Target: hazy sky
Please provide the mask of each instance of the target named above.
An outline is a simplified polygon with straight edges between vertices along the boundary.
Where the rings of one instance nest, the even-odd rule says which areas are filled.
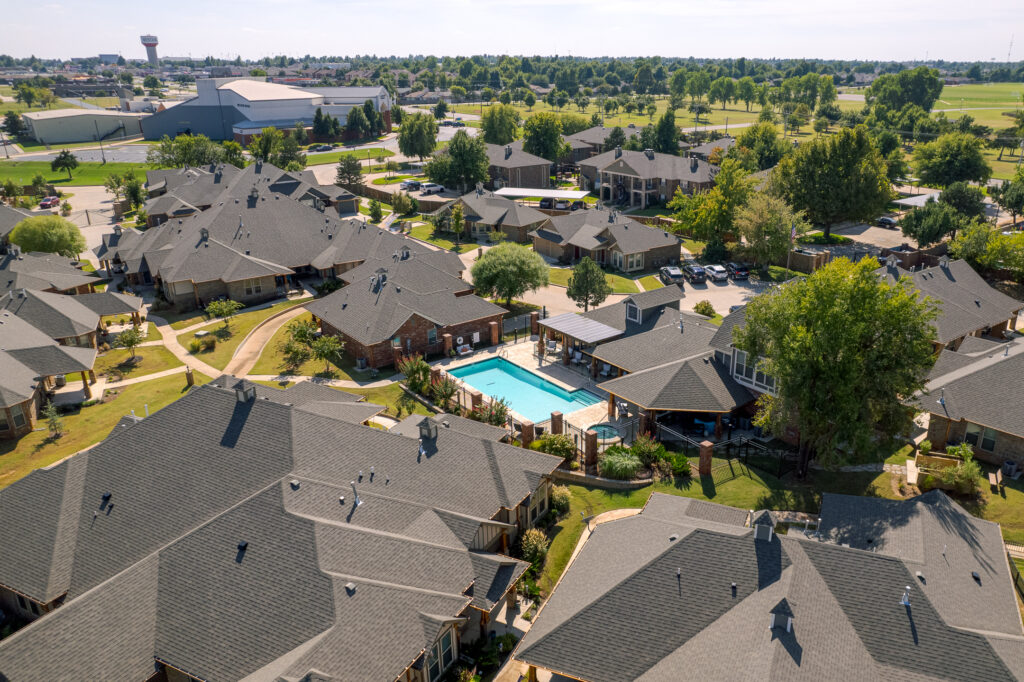
[[[179,0],[156,2],[141,0],[62,0],[36,5],[22,3],[20,12],[5,11],[0,33],[0,53],[68,58],[115,52],[132,59],[146,56],[137,36],[145,32],[158,35],[160,55],[258,58],[276,55],[433,54],[437,55],[502,54],[566,54],[590,56],[803,57],[891,60],[937,59],[1005,61],[1012,35],[1016,35],[1012,59],[1024,59],[1024,0],[988,0],[978,3],[947,0],[623,0],[305,0],[292,3],[275,0]]]

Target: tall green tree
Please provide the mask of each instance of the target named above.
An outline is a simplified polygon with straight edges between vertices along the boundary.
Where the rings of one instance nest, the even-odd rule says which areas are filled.
[[[471,268],[473,285],[478,293],[504,299],[507,308],[511,305],[512,299],[520,297],[528,291],[537,289],[548,284],[548,267],[541,256],[528,248],[511,242],[504,242],[484,252]]]
[[[242,148],[240,144],[232,140],[229,140],[222,143],[223,153],[223,162],[239,168],[244,168],[246,163]]]
[[[63,149],[58,154],[51,162],[51,170],[55,172],[62,170],[67,170],[70,179],[72,179],[72,170],[78,167],[78,159],[69,149]]]
[[[611,292],[611,288],[601,267],[589,257],[583,257],[572,269],[572,273],[568,281],[567,296],[575,302],[578,307],[583,307],[586,313],[590,307],[595,307],[603,303]]]
[[[23,252],[36,252],[55,253],[65,257],[72,258],[83,252],[86,247],[85,240],[77,226],[64,218],[56,215],[44,215],[25,218],[16,224],[9,235],[9,241],[19,246]]]
[[[866,101],[871,106],[882,106],[892,111],[897,111],[907,104],[913,104],[927,111],[931,110],[932,105],[942,92],[943,84],[937,69],[921,66],[914,69],[905,70],[895,74],[883,74],[877,77],[866,90]]]
[[[754,81],[750,76],[746,76],[737,81],[736,98],[745,103],[746,111],[750,111],[751,104],[757,100],[757,89]]]
[[[343,155],[339,161],[336,174],[336,184],[343,185],[351,185],[360,186],[365,182],[362,173],[362,166],[359,160],[353,155]]]
[[[921,249],[941,241],[948,235],[955,235],[956,230],[961,227],[968,221],[954,208],[948,204],[929,199],[923,206],[911,210],[900,219],[900,227],[904,235],[915,239]]]
[[[825,237],[829,237],[833,224],[845,220],[872,220],[882,212],[892,197],[892,191],[887,176],[885,162],[862,125],[856,128],[840,130],[834,135],[804,142],[791,154],[784,157],[773,174],[774,186],[792,207],[803,211],[811,222],[823,225]]]
[[[447,103],[443,99],[439,99],[433,109],[433,114],[436,119],[443,119],[447,115],[448,107]]]
[[[1019,167],[1012,181],[1005,181],[993,191],[993,197],[999,207],[1010,214],[1015,225],[1018,215],[1024,214],[1024,167]]]
[[[497,145],[505,145],[516,139],[518,131],[519,114],[515,107],[505,104],[499,104],[488,107],[484,112],[481,119],[481,130],[484,142]]]
[[[225,328],[229,328],[231,318],[236,314],[244,307],[242,303],[229,299],[213,300],[206,306],[205,311],[210,317],[222,319]]]
[[[371,125],[364,112],[361,107],[353,107],[349,112],[346,121],[346,129],[354,138],[364,138],[371,132]]]
[[[759,398],[756,423],[777,435],[794,425],[800,434],[800,475],[806,474],[808,459],[812,456],[827,466],[868,459],[876,455],[875,438],[895,436],[909,427],[915,411],[905,403],[923,387],[934,360],[935,311],[930,301],[921,299],[908,278],[892,284],[874,273],[877,264],[866,258],[857,263],[839,257],[803,280],[794,281],[771,293],[753,298],[746,306],[745,324],[733,329],[733,342],[775,382],[776,394],[766,393]]]
[[[770,123],[760,122],[743,129],[737,137],[735,143],[728,153],[728,157],[738,159],[751,172],[770,169],[777,165],[782,158],[792,150],[792,146],[784,141],[780,136],[776,127]]]
[[[138,327],[132,326],[119,333],[115,341],[115,346],[119,348],[123,348],[128,350],[132,359],[136,357],[135,349],[144,341],[144,337],[141,331]]]
[[[203,135],[185,135],[181,134],[172,139],[165,135],[157,144],[150,147],[147,151],[147,163],[160,168],[178,168],[186,166],[202,166],[220,162],[223,158],[224,150],[222,146]]]
[[[438,126],[432,115],[425,113],[417,113],[410,115],[406,115],[399,131],[398,138],[399,149],[405,156],[415,156],[422,160],[433,152],[436,147],[436,140],[438,132]]]
[[[930,142],[917,144],[913,154],[913,162],[916,173],[923,183],[930,186],[945,187],[953,183],[963,181],[974,181],[983,184],[991,177],[992,170],[984,156],[983,150],[984,142],[970,134],[962,133],[947,133]]]
[[[614,149],[617,147],[624,147],[626,143],[626,137],[622,128],[616,125],[609,133],[605,140],[603,147],[603,151],[609,151]]]
[[[968,220],[985,218],[984,192],[979,188],[962,181],[958,181],[945,188],[938,198],[940,202],[951,206]]]
[[[655,151],[662,153],[674,155],[678,155],[679,151],[679,128],[676,126],[674,113],[670,108],[662,114],[655,128],[656,140]]]
[[[563,147],[561,139],[562,129],[561,119],[555,114],[550,112],[542,112],[527,118],[524,127],[524,151],[531,154],[541,157],[553,162],[557,161]]]
[[[265,127],[250,143],[249,148],[252,155],[256,160],[270,162],[272,158],[280,149],[284,138],[283,134],[279,129],[272,127]]]
[[[330,361],[337,359],[344,350],[344,343],[339,337],[332,335],[324,334],[318,338],[314,339],[309,347],[313,358],[319,361],[324,362],[325,366],[324,372],[328,374],[331,370]]]
[[[459,130],[455,134],[444,151],[436,155],[424,168],[424,172],[430,180],[446,187],[458,187],[464,192],[479,182],[487,182],[489,163],[485,144],[480,137],[470,137],[465,130]]]
[[[795,228],[797,236],[810,230],[810,224],[804,219],[802,214],[795,211],[782,199],[763,192],[759,192],[752,195],[744,205],[737,211],[734,224],[739,234],[743,238],[755,264],[766,265],[784,260],[788,251],[792,246],[792,234]]]

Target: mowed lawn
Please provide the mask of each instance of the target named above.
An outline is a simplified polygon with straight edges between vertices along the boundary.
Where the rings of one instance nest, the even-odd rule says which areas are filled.
[[[411,414],[417,414],[429,416],[432,414],[424,405],[404,392],[399,383],[393,383],[383,387],[373,388],[339,388],[338,390],[348,393],[364,396],[368,402],[385,406],[388,415],[400,419]]]
[[[627,294],[636,293],[640,290],[637,286],[636,280],[631,279],[614,274],[606,273],[606,281],[611,288],[613,293],[622,294]],[[567,287],[573,270],[569,268],[553,268],[549,268],[549,283],[552,285]]]
[[[137,415],[144,415],[147,404],[151,414],[185,394],[187,389],[184,375],[180,374],[142,382],[107,392],[106,401],[78,409],[74,413],[63,415],[64,435],[56,440],[50,440],[45,418],[37,421],[37,430],[16,441],[0,440],[0,488],[7,486],[38,468],[47,466],[96,443],[105,438],[120,419],[134,409]],[[209,377],[195,371],[194,375],[197,386],[210,381]]]
[[[258,360],[249,373],[253,375],[274,375],[319,376],[343,380],[366,381],[374,380],[368,371],[356,371],[350,357],[344,352],[339,364],[331,362],[330,369],[325,372],[325,363],[319,360],[311,359],[296,368],[286,367],[281,347],[287,341],[290,322],[278,329],[264,348]],[[384,371],[377,379],[391,375],[391,371]]]
[[[0,183],[11,180],[20,185],[30,185],[35,174],[42,174],[47,182],[59,187],[102,185],[107,176],[114,173],[122,175],[131,172],[142,181],[145,181],[146,164],[82,162],[72,172],[72,179],[68,178],[67,170],[52,171],[49,162],[37,161],[0,161]]]
[[[452,238],[455,234],[443,232],[441,233],[436,233],[433,225],[426,223],[419,225],[413,226],[409,232],[410,236],[434,245],[446,250],[454,250],[455,244]],[[480,246],[474,241],[460,242],[459,247],[457,252],[461,254],[474,250]]]
[[[361,161],[371,161],[381,158],[388,158],[395,155],[393,151],[380,147],[367,148],[354,150],[317,153],[307,155],[307,164],[311,166],[315,165],[338,164],[343,157],[354,157]]]
[[[162,345],[135,348],[135,360],[127,349],[113,349],[97,357],[94,367],[96,375],[106,375],[109,380],[112,376],[119,375],[122,379],[136,378],[178,367],[184,364],[172,353]]]
[[[196,332],[205,331],[218,340],[214,349],[208,350],[201,350],[195,354],[197,358],[214,367],[223,370],[227,365],[240,344],[255,327],[270,317],[286,309],[309,302],[311,298],[305,298],[292,301],[284,301],[263,309],[240,313],[231,318],[229,326],[221,321],[217,321],[191,332],[182,333],[177,336],[178,343],[188,350],[190,342],[195,338]]]

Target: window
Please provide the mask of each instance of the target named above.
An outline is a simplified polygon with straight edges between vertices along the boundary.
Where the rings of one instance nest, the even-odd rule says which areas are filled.
[[[990,452],[994,451],[996,438],[996,430],[989,428],[985,428],[982,434],[981,449]]]
[[[392,343],[393,347],[401,348],[401,339],[400,335],[397,335],[393,338]]]
[[[6,431],[10,429],[10,426],[6,416],[6,412],[2,409],[0,409],[0,431]]]
[[[437,343],[437,329],[432,327],[432,328],[428,329],[427,336],[427,343],[432,345]]]
[[[748,354],[744,351],[737,350],[736,353],[734,376],[741,377],[747,379],[748,381],[753,380],[754,374],[754,368],[753,364],[748,362]]]
[[[978,446],[979,438],[981,431],[981,427],[972,423],[968,423],[966,428],[965,441],[971,445]]]
[[[25,425],[26,421],[24,412],[22,406],[19,404],[14,404],[9,408],[14,426],[17,427],[21,427]]]
[[[245,296],[251,296],[261,294],[262,290],[262,286],[260,280],[256,279],[245,280]]]
[[[635,304],[630,302],[626,306],[626,316],[627,320],[632,321],[639,323],[641,322],[641,313],[639,308]]]
[[[639,253],[635,254],[629,254],[627,257],[627,270],[631,270],[640,269],[643,267],[643,253]]]
[[[448,629],[430,650],[428,658],[428,669],[430,682],[434,682],[439,679],[448,667],[453,663],[455,656],[455,648],[452,630]]]

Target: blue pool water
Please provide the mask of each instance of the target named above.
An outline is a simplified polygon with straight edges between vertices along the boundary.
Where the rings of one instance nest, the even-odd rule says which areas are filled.
[[[554,410],[566,414],[600,402],[600,397],[586,390],[568,391],[502,358],[491,358],[483,361],[463,366],[450,371],[451,375],[460,379],[473,388],[487,396],[505,399],[513,411],[534,422],[546,421]]]
[[[599,439],[603,440],[617,438],[619,435],[618,430],[613,424],[601,423],[590,426],[590,430],[594,430],[597,434]]]

